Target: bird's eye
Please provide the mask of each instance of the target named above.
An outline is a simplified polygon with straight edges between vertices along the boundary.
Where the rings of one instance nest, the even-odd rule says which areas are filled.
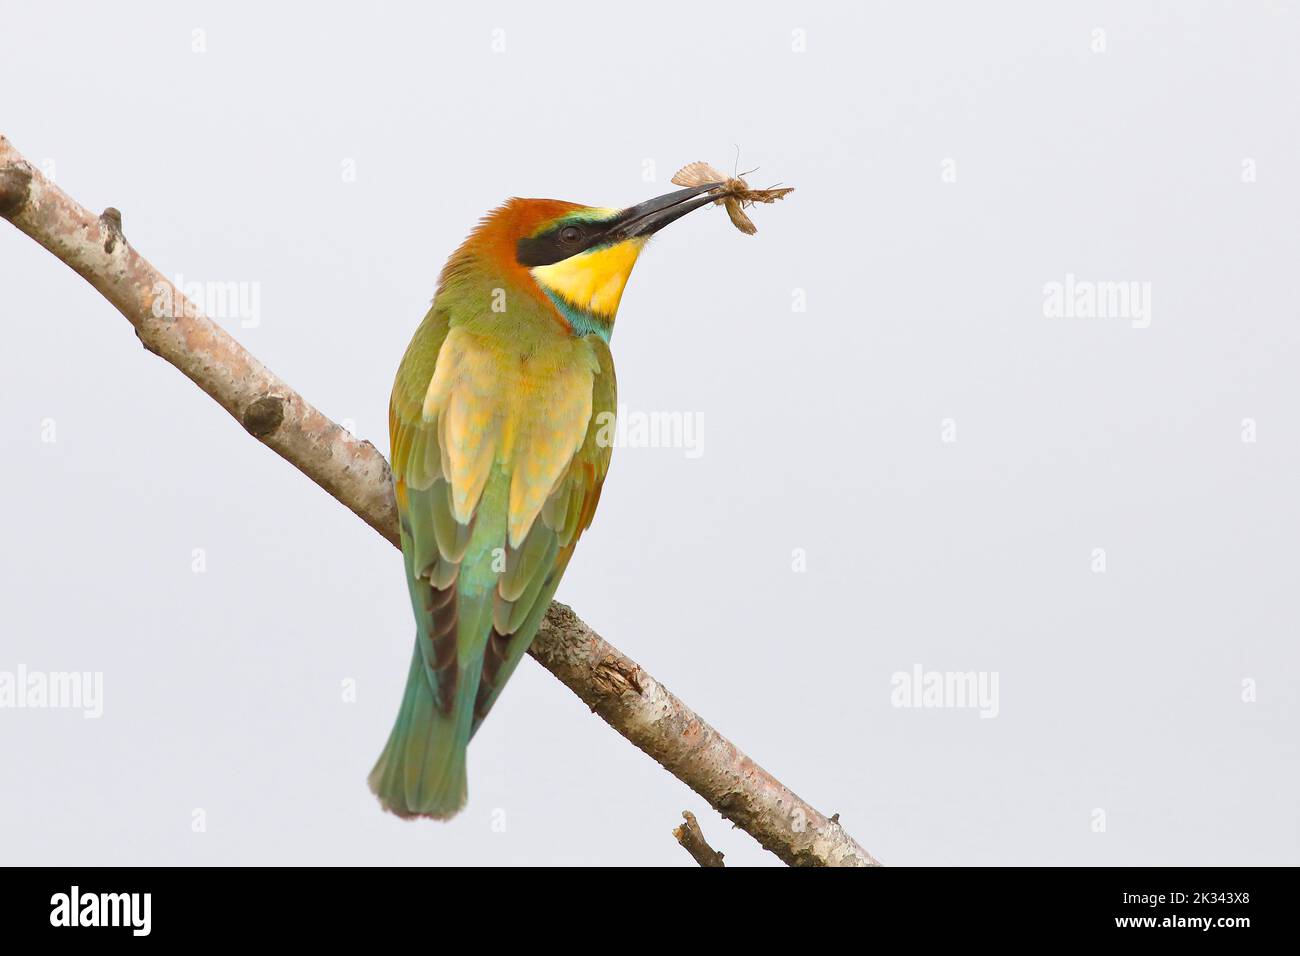
[[[576,243],[582,239],[583,235],[583,231],[577,226],[569,225],[560,230],[559,237],[561,241],[570,244]]]

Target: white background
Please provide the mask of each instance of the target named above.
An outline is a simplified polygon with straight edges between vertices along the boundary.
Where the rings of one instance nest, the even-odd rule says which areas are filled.
[[[0,43],[0,131],[87,207],[120,207],[128,239],[169,277],[258,284],[260,325],[225,322],[254,353],[324,411],[385,449],[388,388],[444,260],[482,213],[512,194],[624,206],[667,191],[672,171],[690,159],[761,168],[750,180],[798,187],[782,205],[754,210],[757,238],[739,236],[719,210],[700,212],[663,232],[642,258],[625,295],[613,345],[627,408],[702,415],[703,457],[672,449],[621,449],[559,598],[888,864],[1297,864],[1297,848],[1298,297],[1300,10],[1288,3],[746,4],[442,4],[5,4]],[[413,628],[398,553],[139,345],[126,322],[78,277],[7,224],[0,224],[0,441],[4,547],[0,551],[0,667],[104,672],[104,717],[59,710],[0,710],[0,861],[18,863],[580,863],[693,865],[668,832],[689,807],[731,864],[777,862],[608,728],[537,664],[526,661],[470,750],[470,805],[452,824],[406,823],[381,813],[364,783],[398,708]],[[890,676],[914,667],[999,674],[1000,714],[892,708]],[[1152,322],[1044,317],[1043,288],[1070,273],[1082,280],[1150,282]]]

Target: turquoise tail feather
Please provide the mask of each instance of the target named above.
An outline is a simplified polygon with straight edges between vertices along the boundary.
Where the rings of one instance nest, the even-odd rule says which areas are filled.
[[[466,750],[473,730],[486,647],[491,633],[496,574],[492,569],[493,550],[505,537],[504,508],[501,504],[509,485],[500,475],[483,494],[487,508],[482,507],[463,560],[450,578],[445,599],[431,591],[429,578],[415,574],[416,549],[404,514],[402,544],[417,626],[416,642],[402,704],[386,746],[369,777],[369,785],[385,809],[399,816],[449,819],[465,806],[467,798]],[[430,511],[410,515],[410,526],[418,532]]]
[[[401,707],[387,743],[369,778],[369,785],[385,809],[403,818],[420,817],[448,819],[462,809],[467,799],[467,768],[466,755],[473,718],[474,691],[458,690],[452,709],[446,714],[436,705],[422,654],[416,646]],[[467,669],[476,673],[461,673],[462,683],[477,687],[478,677],[476,667]]]

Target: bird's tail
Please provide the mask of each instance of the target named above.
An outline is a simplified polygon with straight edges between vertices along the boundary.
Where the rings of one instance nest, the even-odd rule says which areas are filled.
[[[436,705],[424,661],[417,643],[401,707],[387,743],[368,779],[369,785],[385,809],[403,818],[420,817],[447,819],[455,815],[465,804],[467,797],[466,751],[473,720],[473,706],[479,674],[461,671],[458,691],[447,713]]]

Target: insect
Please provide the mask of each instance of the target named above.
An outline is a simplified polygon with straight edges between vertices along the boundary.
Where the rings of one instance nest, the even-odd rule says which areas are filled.
[[[718,197],[714,205],[724,205],[729,217],[738,230],[747,235],[754,235],[758,229],[743,210],[756,203],[770,204],[793,191],[793,187],[765,189],[751,189],[746,181],[740,175],[726,176],[705,162],[697,161],[688,164],[676,172],[670,181],[674,184],[685,187],[699,186],[711,182],[723,182],[715,192]]]

